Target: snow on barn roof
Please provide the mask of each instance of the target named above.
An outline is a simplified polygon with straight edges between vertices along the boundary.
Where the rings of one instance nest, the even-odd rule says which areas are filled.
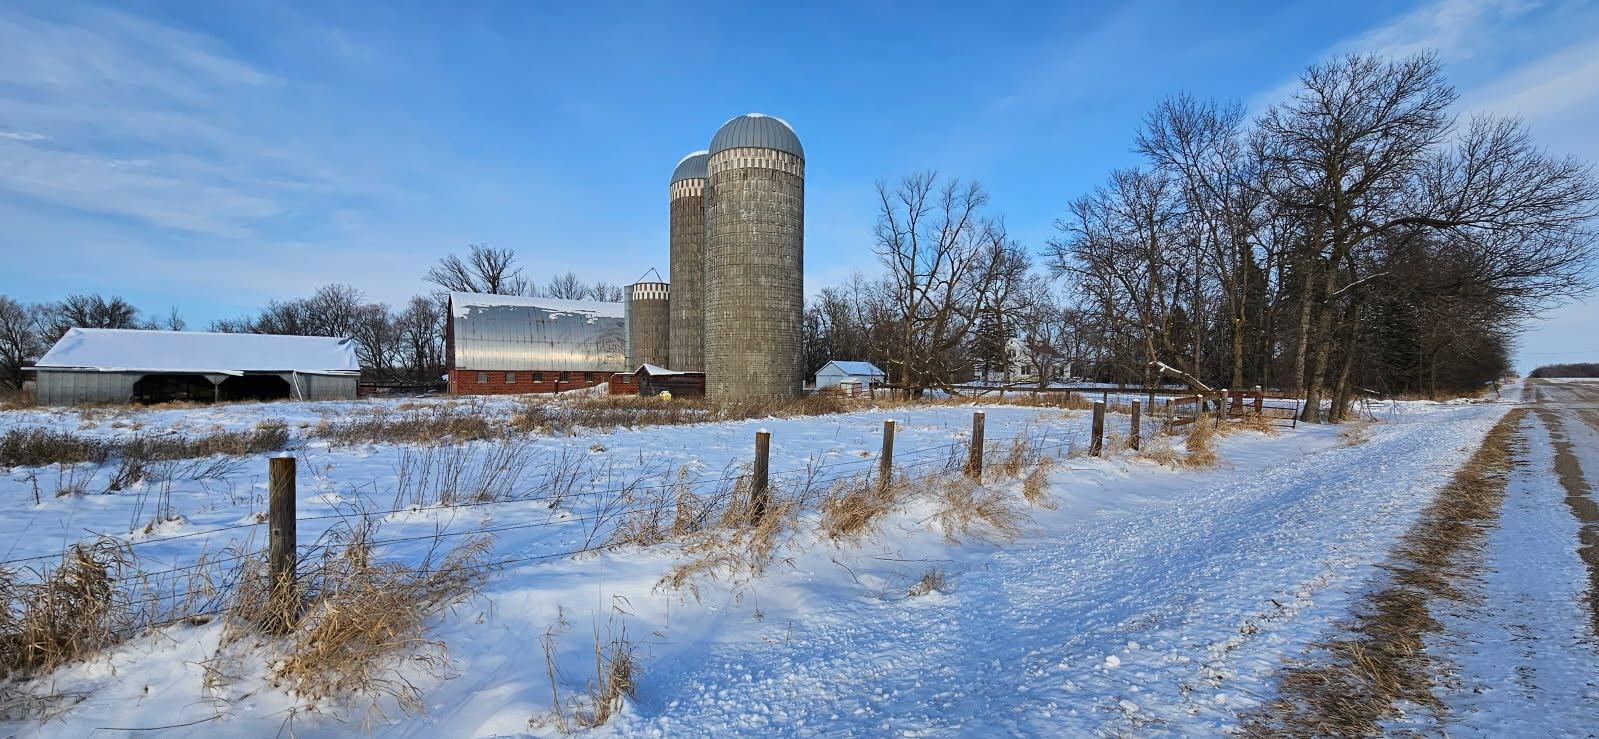
[[[878,376],[885,375],[885,372],[870,362],[860,361],[831,360],[828,364],[832,365],[847,375],[856,376]]]
[[[346,338],[252,334],[118,329],[72,328],[36,363],[37,368],[68,368],[104,371],[143,371],[235,374],[242,371],[267,371],[330,374],[359,373],[354,341]]]
[[[508,295],[451,292],[450,297],[454,318],[468,318],[472,308],[524,307],[544,310],[552,316],[563,314],[577,314],[592,318],[624,318],[624,308],[622,303]]]
[[[651,376],[666,376],[691,374],[685,371],[672,370],[648,363],[643,363],[634,373],[643,372]]]

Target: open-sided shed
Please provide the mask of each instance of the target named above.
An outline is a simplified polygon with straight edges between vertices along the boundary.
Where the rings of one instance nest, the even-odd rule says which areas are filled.
[[[298,399],[303,400],[355,399],[360,370],[352,339],[343,338],[144,330],[71,328],[36,364],[38,402],[47,405],[90,403]]]

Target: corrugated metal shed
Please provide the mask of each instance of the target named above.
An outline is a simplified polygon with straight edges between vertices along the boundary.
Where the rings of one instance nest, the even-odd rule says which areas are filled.
[[[735,148],[765,148],[785,152],[804,160],[804,151],[796,132],[787,122],[782,119],[758,113],[750,113],[728,120],[714,135],[709,148],[709,155]]]
[[[461,370],[504,371],[542,370],[553,371],[624,371],[626,367],[626,336],[623,304],[515,296],[450,293],[449,342],[451,368]]]
[[[37,375],[37,393],[41,404],[116,403],[133,401],[287,399],[310,400],[355,399],[360,371],[352,340],[342,338],[220,333],[72,328],[31,368]]]

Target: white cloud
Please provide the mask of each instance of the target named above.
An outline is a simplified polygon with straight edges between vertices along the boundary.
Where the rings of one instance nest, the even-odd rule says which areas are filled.
[[[320,158],[294,150],[283,127],[261,111],[291,110],[282,80],[230,55],[216,40],[113,10],[86,8],[32,15],[22,8],[0,15],[0,145],[0,191],[81,211],[133,218],[157,227],[231,238],[254,235],[262,221],[292,210],[303,191],[331,191],[337,178]]]
[[[1440,0],[1421,6],[1380,26],[1375,27],[1334,47],[1331,53],[1367,53],[1399,57],[1430,51],[1436,52],[1446,61],[1470,58],[1493,45],[1497,29],[1539,7],[1541,3],[1527,0]]]

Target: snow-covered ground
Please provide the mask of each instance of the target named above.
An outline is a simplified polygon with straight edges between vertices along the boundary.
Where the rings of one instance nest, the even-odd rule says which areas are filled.
[[[490,579],[480,596],[445,615],[431,635],[447,644],[457,677],[441,682],[417,673],[428,713],[378,720],[376,733],[415,736],[493,736],[555,733],[541,637],[552,633],[561,690],[580,689],[593,672],[594,633],[625,634],[640,645],[639,697],[603,731],[651,735],[1219,734],[1237,726],[1237,712],[1269,697],[1273,670],[1319,635],[1345,610],[1428,500],[1510,405],[1498,404],[1397,403],[1354,444],[1335,427],[1305,426],[1273,436],[1244,432],[1219,439],[1219,467],[1177,471],[1125,454],[1109,459],[1069,458],[1049,474],[1053,508],[1025,506],[1016,480],[994,480],[1031,518],[1016,540],[939,530],[932,503],[917,501],[892,514],[866,540],[839,544],[820,538],[807,515],[784,542],[776,564],[759,577],[700,577],[677,589],[659,581],[684,554],[672,544],[512,563]],[[922,470],[963,448],[973,408],[933,406],[817,417],[650,428],[524,440],[531,462],[519,490],[538,490],[549,470],[580,454],[590,491],[649,476],[668,481],[682,469],[709,487],[748,458],[755,429],[772,431],[774,486],[862,471],[874,464],[884,418],[899,421],[896,461]],[[12,724],[11,731],[75,737],[96,728],[174,726],[175,735],[255,735],[278,732],[290,715],[297,736],[343,735],[364,717],[351,706],[296,711],[293,697],[248,679],[219,694],[208,689],[206,665],[221,635],[216,625],[171,627],[125,645],[109,657],[60,670],[53,686],[84,697],[71,711],[45,725]],[[53,471],[21,468],[0,477],[1,532],[12,559],[49,554],[96,531],[158,540],[254,522],[265,497],[264,456],[219,479],[172,486],[172,506],[182,519],[143,533],[138,490],[33,501],[32,484]],[[573,496],[553,511],[544,499],[387,515],[382,538],[497,529],[496,556],[519,560],[585,548],[604,521],[596,496]],[[384,444],[335,448],[299,438],[301,543],[346,512],[392,508],[406,449]],[[0,428],[37,424],[106,435],[165,429],[196,433],[282,417],[299,435],[327,416],[367,412],[372,403],[243,405],[86,420],[71,412],[0,413]],[[1086,440],[1088,413],[1011,406],[985,407],[990,441],[1026,433],[1066,447]],[[260,527],[141,544],[139,553],[162,566],[180,566]],[[934,568],[948,575],[947,591],[907,598],[906,588]],[[384,556],[420,557],[420,545],[399,544]],[[470,455],[493,455],[497,442],[474,442]],[[487,401],[480,412],[509,413],[504,401]]]

